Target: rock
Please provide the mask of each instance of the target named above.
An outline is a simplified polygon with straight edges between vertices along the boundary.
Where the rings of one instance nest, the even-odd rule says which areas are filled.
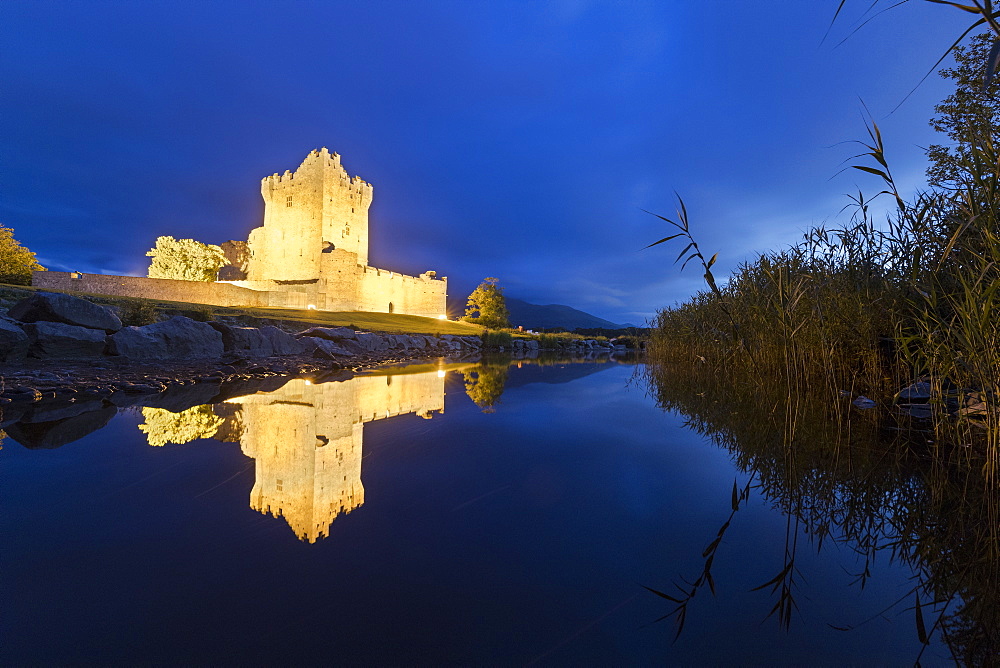
[[[360,355],[366,351],[358,341],[350,339],[345,339],[339,342],[340,347],[347,351],[352,355]]]
[[[9,317],[25,323],[44,322],[53,322],[99,330],[109,334],[122,329],[122,324],[118,316],[110,309],[79,298],[68,295],[51,293],[38,293],[12,306],[8,313]]]
[[[357,340],[364,350],[371,352],[375,352],[384,351],[389,349],[389,342],[381,336],[376,334],[363,332],[358,332],[356,335]]]
[[[40,321],[25,324],[24,329],[30,342],[28,355],[38,358],[79,358],[97,356],[104,352],[107,337],[104,331],[50,321]]]
[[[293,355],[305,353],[305,346],[294,336],[274,326],[265,326],[259,329],[264,338],[270,342],[274,355]],[[352,335],[353,331],[347,329]]]
[[[958,410],[958,414],[964,416],[986,416],[989,412],[989,407],[984,399],[984,395],[979,392],[968,392],[963,399],[964,406]]]
[[[312,346],[311,353],[313,357],[323,359],[334,359],[342,357],[350,357],[352,354],[334,342],[328,339],[317,337],[303,337],[300,341],[305,342],[307,346]]]
[[[43,397],[37,389],[28,387],[18,387],[16,388],[5,389],[2,393],[4,397],[9,398],[13,401],[28,402],[33,402],[38,401]]]
[[[413,346],[409,336],[403,335],[387,335],[387,339],[390,345],[391,349],[398,350],[408,350]]]
[[[109,340],[109,353],[115,355],[125,355],[132,359],[195,359],[216,358],[222,356],[224,350],[223,335],[208,323],[195,321],[183,316],[175,316],[169,320],[139,327],[127,327],[112,335]]]
[[[258,328],[235,326],[220,322],[214,321],[207,323],[221,334],[225,352],[246,352],[252,356],[269,356],[273,354],[273,347],[270,342]]]
[[[29,346],[29,338],[20,325],[11,319],[0,316],[0,362],[9,362],[22,360],[26,357]]]
[[[313,327],[297,334],[296,337],[300,338],[306,336],[323,338],[335,341],[339,341],[345,339],[350,339],[352,340],[357,338],[356,332],[352,329],[347,327]]]
[[[866,397],[862,396],[859,396],[852,401],[852,403],[854,406],[862,410],[874,408],[876,406],[876,402]]]
[[[153,332],[147,331],[147,326],[140,327],[131,326],[123,329],[109,337],[107,351],[109,355],[124,356],[130,358],[169,358],[166,342],[163,338],[159,337]]]
[[[902,401],[910,403],[929,400],[931,396],[931,384],[925,381],[920,381],[910,385],[902,390],[896,395],[896,399]]]

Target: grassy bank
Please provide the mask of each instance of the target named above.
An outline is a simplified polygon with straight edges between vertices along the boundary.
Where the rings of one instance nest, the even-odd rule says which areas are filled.
[[[259,324],[277,321],[317,326],[345,326],[372,331],[394,333],[447,334],[468,336],[481,334],[483,328],[472,324],[411,315],[364,312],[331,312],[301,309],[221,307],[194,303],[110,296],[66,291],[66,293],[97,303],[116,307],[121,311],[125,324],[140,325],[155,321],[159,316],[180,314],[200,320],[208,320],[220,317],[236,318],[248,324]],[[5,308],[37,291],[43,291],[37,288],[11,285],[0,285],[0,303]],[[44,290],[48,292],[60,292],[52,290]]]

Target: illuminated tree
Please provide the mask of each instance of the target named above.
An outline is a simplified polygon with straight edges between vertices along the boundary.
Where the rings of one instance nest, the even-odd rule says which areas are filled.
[[[156,246],[145,254],[153,258],[147,274],[149,278],[158,278],[195,281],[215,281],[220,268],[228,263],[222,250],[219,246],[201,243],[191,239],[175,239],[170,236],[159,236],[156,241]]]
[[[506,306],[502,288],[498,285],[499,279],[492,277],[487,277],[468,297],[467,306],[463,320],[492,329],[500,329],[509,327],[509,312]]]
[[[0,226],[0,283],[5,283],[21,285],[30,285],[32,271],[41,271],[46,269],[36,262],[35,254],[20,244],[13,236],[13,229]]]
[[[146,407],[141,408],[146,423],[139,425],[139,430],[146,434],[150,446],[162,446],[169,443],[180,444],[214,436],[219,428],[224,422],[223,418],[216,416],[211,405],[202,405],[193,407],[179,413],[174,413],[165,409]]]

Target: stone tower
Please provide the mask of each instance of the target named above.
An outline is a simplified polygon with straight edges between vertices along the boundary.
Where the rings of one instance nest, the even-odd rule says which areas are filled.
[[[355,254],[359,265],[368,265],[368,210],[372,201],[373,186],[358,177],[350,177],[342,166],[339,155],[324,148],[310,152],[295,172],[276,173],[261,180],[261,191],[265,206],[263,226],[251,231],[248,242],[247,279],[251,281],[271,280],[305,282],[315,281],[321,277],[324,253],[340,250]]]

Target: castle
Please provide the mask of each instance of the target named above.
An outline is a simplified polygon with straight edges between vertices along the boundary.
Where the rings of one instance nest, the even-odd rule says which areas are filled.
[[[276,173],[261,180],[261,193],[265,203],[263,226],[251,230],[247,241],[227,241],[221,245],[229,264],[220,270],[218,282],[185,281],[61,272],[34,272],[33,285],[45,288],[191,302],[223,306],[255,306],[301,308],[334,311],[362,311],[396,313],[445,318],[447,282],[431,270],[416,277],[368,266],[368,212],[373,196],[373,186],[356,176],[351,178],[341,164],[339,155],[324,148],[310,152],[295,172]]]

